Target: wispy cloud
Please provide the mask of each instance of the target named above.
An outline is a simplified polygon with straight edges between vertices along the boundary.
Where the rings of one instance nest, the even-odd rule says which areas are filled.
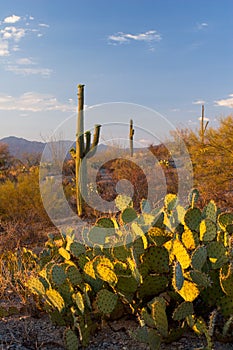
[[[4,41],[0,39],[0,57],[10,56],[8,55],[10,54],[9,49],[8,42],[6,41]]]
[[[42,27],[48,28],[51,27],[47,24],[43,23],[39,23],[39,26]]]
[[[222,99],[215,101],[213,102],[215,102],[215,106],[219,106],[233,108],[233,94],[231,94],[227,97],[229,98]]]
[[[12,15],[8,17],[7,17],[2,21],[5,23],[14,23],[18,22],[21,18],[20,16]]]
[[[12,72],[19,75],[25,75],[23,76],[30,75],[41,75],[45,77],[49,77],[52,73],[52,70],[47,68],[38,68],[24,67],[16,65],[9,65],[5,67],[6,72],[7,71]]]
[[[197,101],[193,101],[192,104],[197,105],[201,105],[205,104],[205,101],[203,100],[195,100]]]
[[[24,57],[26,58],[21,58],[16,60],[16,63],[20,65],[32,65],[36,63],[32,61],[31,58],[28,58]]]
[[[63,103],[59,102],[55,96],[47,94],[43,94],[34,92],[27,92],[18,97],[14,97],[6,94],[0,93],[0,110],[9,111],[32,112],[42,112],[53,111],[70,112],[74,112],[77,107],[70,103]]]
[[[143,33],[134,34],[130,33],[119,32],[115,34],[108,36],[108,39],[109,43],[116,45],[121,44],[133,42],[144,42],[148,43],[159,42],[162,38],[160,34],[155,30],[151,30]]]
[[[202,30],[208,27],[208,23],[207,22],[203,22],[201,23],[197,23],[196,29],[197,28],[198,30]]]
[[[41,37],[49,25],[42,23],[36,24],[34,17],[27,15],[23,17],[17,16],[14,14],[0,21],[0,58],[4,56],[3,66],[6,71],[11,72],[16,74],[27,75],[40,75],[44,77],[47,77],[51,75],[52,69],[40,67],[31,59],[23,57],[17,57],[19,52],[24,52],[23,45],[23,40],[26,36],[37,37]]]

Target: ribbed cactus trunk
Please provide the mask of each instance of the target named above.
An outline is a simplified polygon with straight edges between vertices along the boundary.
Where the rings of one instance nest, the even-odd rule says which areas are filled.
[[[87,158],[91,158],[95,154],[99,141],[100,129],[101,125],[96,125],[92,144],[91,143],[91,132],[89,131],[85,132],[85,140],[84,137],[84,85],[78,84],[78,114],[77,121],[76,144],[76,151],[72,150],[74,153],[76,173],[76,190],[77,212],[80,217],[84,214],[84,202],[83,195],[86,196],[87,192],[87,175],[86,162]]]
[[[201,121],[200,134],[201,140],[201,144],[204,145],[205,141],[205,133],[209,122],[208,120],[205,124],[204,109],[204,105],[202,105],[202,110]]]
[[[133,140],[134,132],[133,125],[133,121],[131,118],[130,123],[130,130],[129,134],[130,148],[130,156],[133,157],[133,151],[134,153],[133,144]]]
[[[83,118],[84,100],[84,85],[79,84],[78,87],[78,114],[77,123],[76,144],[76,192],[77,208],[77,212],[79,216],[82,216],[83,212],[83,199],[82,195],[83,187],[83,173],[81,165],[82,165],[83,152],[84,138],[84,122]]]

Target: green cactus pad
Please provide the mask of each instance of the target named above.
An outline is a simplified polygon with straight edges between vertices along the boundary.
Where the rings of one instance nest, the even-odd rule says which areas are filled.
[[[143,278],[144,278],[148,275],[149,275],[150,270],[148,264],[146,263],[142,263],[139,267],[139,271],[142,277]]]
[[[129,276],[130,277],[126,276],[122,277],[119,277],[118,282],[116,286],[117,289],[125,293],[133,293],[137,290],[138,284],[136,280],[133,277]]]
[[[221,287],[225,294],[232,298],[233,298],[233,267],[232,262],[231,264],[223,266],[220,271],[220,281]]]
[[[206,206],[203,211],[204,217],[209,219],[213,221],[214,222],[216,222],[217,214],[217,208],[215,203],[212,199]]]
[[[217,232],[217,228],[215,223],[209,219],[205,219],[204,221],[203,219],[200,225],[200,240],[206,242],[214,240],[216,236]]]
[[[184,319],[188,316],[193,314],[194,312],[193,304],[192,302],[184,301],[175,309],[173,314],[172,317],[174,320],[178,321]]]
[[[168,241],[172,239],[173,235],[173,234],[160,228],[156,227],[151,227],[148,232],[148,234],[150,241],[158,246],[161,246]]]
[[[138,290],[139,298],[144,299],[142,298],[149,297],[154,297],[165,290],[168,283],[168,281],[167,277],[158,275],[148,275],[143,279],[143,283],[140,286]]]
[[[72,303],[72,294],[74,293],[74,289],[70,283],[67,283],[67,282],[62,285],[58,287],[58,291],[60,295],[61,295],[64,300],[66,304],[67,305],[71,305]]]
[[[123,245],[119,246],[113,247],[112,251],[112,255],[113,255],[115,259],[125,262],[127,261],[127,258],[131,256],[131,254],[129,250]]]
[[[208,274],[211,281],[212,282],[211,286],[201,291],[201,297],[207,305],[212,306],[210,307],[215,306],[224,294],[221,288],[219,278],[219,270],[210,270]]]
[[[193,189],[189,194],[189,201],[191,207],[192,205],[192,208],[197,201],[198,201],[199,197],[199,191],[197,189]]]
[[[66,273],[68,278],[72,285],[77,286],[81,284],[82,282],[82,276],[79,270],[74,266],[68,266],[66,270]]]
[[[191,230],[197,231],[199,230],[199,226],[201,221],[201,211],[197,208],[189,208],[186,212],[184,219],[184,221],[187,227]]]
[[[169,270],[169,255],[167,249],[164,247],[150,246],[145,252],[142,258],[143,262],[147,264],[151,272],[157,273],[161,273],[168,272]]]
[[[67,350],[74,350],[78,349],[79,345],[79,341],[77,336],[74,331],[70,330],[72,329],[67,329],[65,332],[64,337],[65,345]]]
[[[152,317],[150,313],[148,312],[147,308],[143,307],[145,308],[142,308],[141,313],[141,315],[146,325],[151,328],[155,328],[156,326],[155,322]]]
[[[87,254],[81,254],[78,259],[78,265],[77,263],[78,267],[79,267],[83,270],[87,262],[91,261],[90,260],[86,255]]]
[[[232,316],[233,304],[233,298],[225,295],[218,300],[218,304],[224,317],[227,317]]]
[[[231,213],[222,213],[218,216],[218,220],[217,220],[219,225],[222,230],[225,230],[228,225],[233,224],[233,214]]]
[[[66,275],[62,266],[56,264],[56,265],[53,266],[51,270],[51,278],[53,283],[57,286],[61,285],[65,282],[66,278]]]
[[[81,313],[84,314],[85,308],[83,297],[81,293],[82,292],[78,292],[74,294],[73,293],[72,297],[78,308]]]
[[[104,217],[100,218],[96,221],[95,226],[106,228],[114,229],[115,227],[114,223],[112,219],[107,217]]]
[[[215,242],[210,242],[207,246],[207,254],[211,263],[212,268],[214,269],[218,269],[222,267],[228,260],[227,256],[226,255],[226,249],[222,243],[214,241]]]
[[[126,208],[132,205],[132,198],[125,195],[118,195],[115,200],[115,204],[116,206],[121,212]]]
[[[61,312],[65,306],[65,304],[64,300],[60,294],[59,292],[54,289],[50,289],[46,291],[46,296],[50,304],[51,304],[56,308],[57,308],[59,312]]]
[[[138,238],[133,242],[133,246],[132,248],[134,257],[138,258],[139,257],[144,253],[148,246],[147,240],[145,236]]]
[[[95,226],[93,226],[90,230],[88,234],[88,238],[90,243],[94,245],[96,244],[99,245],[103,246],[106,242],[106,240],[107,238],[115,233],[115,229],[111,228],[107,228]]]
[[[165,209],[169,212],[173,210],[176,206],[178,201],[177,196],[178,195],[172,194],[168,194],[165,196],[164,203]]]
[[[70,252],[74,257],[78,258],[81,254],[85,254],[86,250],[84,246],[84,245],[81,244],[77,242],[74,242],[70,244]]]
[[[132,208],[125,208],[122,212],[120,217],[123,224],[126,224],[131,222],[135,220],[136,218],[137,220],[137,212]]]
[[[114,264],[114,270],[117,276],[130,276],[131,274],[131,272],[126,263],[121,261],[116,261]]]
[[[96,301],[99,311],[104,314],[109,314],[113,311],[117,304],[118,298],[119,297],[115,294],[105,289],[101,289],[97,294]]]
[[[191,264],[193,268],[193,269],[201,271],[201,270],[207,259],[207,251],[205,246],[200,246],[196,248],[191,257]]]
[[[194,231],[189,230],[191,229],[186,228],[184,232],[182,234],[182,241],[187,250],[191,250],[195,249],[198,246],[199,242],[198,233]]]
[[[50,318],[52,322],[53,323],[59,326],[66,326],[66,323],[63,316],[59,311],[55,309],[54,311],[50,313]]]
[[[189,272],[190,276],[192,280],[197,286],[206,288],[210,286],[211,286],[211,281],[207,274],[204,273],[197,270],[193,270]]]
[[[184,280],[183,271],[180,263],[177,260],[174,265],[173,276],[172,285],[176,292],[179,292],[183,286]]]
[[[156,328],[163,337],[166,337],[168,334],[168,322],[166,312],[166,307],[164,307],[164,303],[156,300],[151,304],[150,302],[151,314],[151,315],[155,323],[155,326]]]
[[[189,267],[190,265],[191,260],[187,251],[182,243],[177,239],[173,241],[173,247],[172,252],[176,257],[177,261],[178,260],[182,267],[182,269],[185,269]]]
[[[43,284],[38,278],[32,277],[27,281],[27,285],[31,292],[35,294],[44,295],[45,293],[45,288]]]
[[[200,293],[198,288],[197,287],[195,283],[186,280],[185,279],[182,287],[178,292],[182,297],[185,301],[187,301],[191,302],[195,300],[199,294]]]

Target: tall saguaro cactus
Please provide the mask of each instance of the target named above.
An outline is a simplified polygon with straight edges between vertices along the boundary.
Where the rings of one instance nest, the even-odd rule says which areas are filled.
[[[86,159],[91,157],[95,154],[99,142],[99,138],[101,125],[95,125],[95,129],[92,144],[91,141],[91,132],[86,130],[84,138],[84,85],[80,84],[78,86],[78,113],[77,122],[76,145],[76,150],[72,149],[73,157],[75,158],[76,180],[76,189],[77,211],[78,215],[81,216],[83,215],[83,203],[84,203],[82,194],[87,193],[87,181],[86,163]]]
[[[133,125],[133,121],[134,120],[130,119],[130,130],[129,134],[130,148],[130,156],[133,157],[133,142],[134,132]]]
[[[204,109],[204,105],[202,105],[202,110],[201,123],[200,134],[201,140],[201,144],[204,145],[204,139],[205,133],[209,122],[208,120],[205,124]]]

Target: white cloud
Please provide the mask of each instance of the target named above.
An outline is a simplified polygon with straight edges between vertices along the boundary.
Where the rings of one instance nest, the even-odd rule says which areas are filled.
[[[8,42],[6,41],[2,41],[0,38],[0,57],[9,56],[10,53],[9,50]]]
[[[21,17],[13,15],[4,19],[0,24],[0,58],[9,56],[10,58],[5,59],[3,62],[3,66],[5,70],[16,74],[24,75],[41,75],[47,77],[51,75],[52,71],[51,69],[38,67],[31,59],[27,58],[16,58],[16,51],[23,51],[21,44],[22,39],[27,36],[36,37],[43,36],[40,32],[41,28],[39,27],[49,27],[49,25],[41,23],[40,24],[28,23],[28,20],[34,20],[34,17],[26,15],[25,17]],[[19,27],[18,23],[15,25],[12,24],[19,21],[21,20]],[[30,28],[28,25],[26,24],[30,24]]]
[[[19,65],[29,65],[36,64],[29,58],[21,58],[17,60],[16,59],[16,63]]]
[[[73,112],[76,110],[76,106],[70,104],[70,103],[64,104],[58,101],[55,96],[47,94],[42,94],[34,92],[27,92],[18,97],[14,97],[6,94],[0,93],[0,110],[10,111],[31,112],[59,111],[64,112]]]
[[[13,15],[8,17],[7,16],[4,20],[4,23],[14,23],[18,22],[21,18],[20,16]]]
[[[205,104],[205,101],[203,100],[197,100],[193,102],[192,103],[192,104],[197,105],[201,105]]]
[[[4,29],[0,30],[0,33],[3,40],[7,40],[11,39],[17,42],[25,36],[26,32],[24,28],[17,28],[13,26],[9,26],[11,27],[5,27]]]
[[[157,42],[161,40],[161,36],[158,32],[154,30],[151,30],[143,33],[135,34],[119,32],[114,35],[110,35],[108,38],[110,43],[117,44],[128,43],[131,41],[138,41],[151,43],[153,42]]]
[[[204,121],[209,121],[210,119],[206,117],[204,117]],[[201,121],[202,119],[202,117],[199,117],[198,120]]]
[[[200,23],[197,24],[197,29],[200,30],[201,30],[208,27],[208,23],[204,22]]]
[[[49,25],[45,23],[39,23],[39,27],[49,28]]]
[[[39,26],[42,27],[48,28],[51,27],[47,24],[43,23],[39,23]]]
[[[230,94],[228,98],[223,99],[215,101],[215,106],[221,106],[226,107],[233,108],[233,94]]]
[[[41,75],[45,77],[49,77],[51,75],[52,71],[51,69],[45,68],[39,68],[23,67],[16,65],[9,65],[5,67],[6,72],[7,71],[9,71],[19,75],[25,75],[23,76],[30,75]]]

